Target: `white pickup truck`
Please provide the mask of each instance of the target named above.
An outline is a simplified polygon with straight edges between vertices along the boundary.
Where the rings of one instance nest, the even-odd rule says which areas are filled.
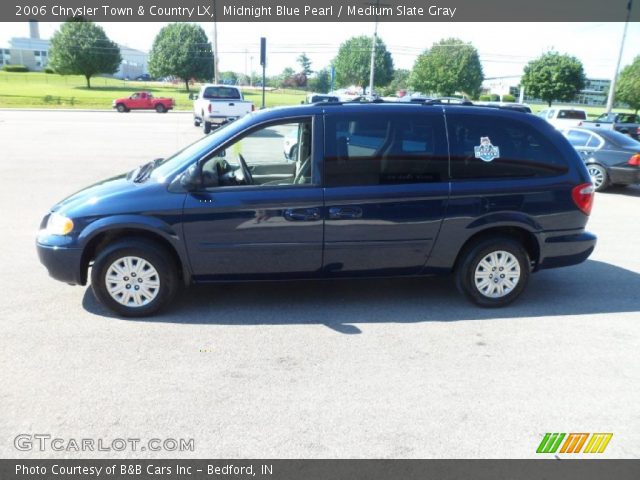
[[[249,113],[254,110],[254,105],[250,102],[244,101],[241,90],[237,87],[227,85],[205,84],[200,89],[198,94],[194,97],[193,110],[194,125],[198,127],[202,124],[204,133],[209,133],[213,127],[217,127],[223,124],[237,119]]]

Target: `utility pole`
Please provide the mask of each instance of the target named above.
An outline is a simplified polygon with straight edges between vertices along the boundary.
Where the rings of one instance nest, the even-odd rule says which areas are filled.
[[[260,41],[260,63],[262,67],[262,106],[261,108],[265,109],[265,99],[266,77],[266,37],[261,37]]]
[[[625,42],[627,33],[627,30],[631,13],[632,6],[633,0],[629,0],[627,6],[627,12],[626,19],[623,31],[623,34],[615,69],[614,75],[610,85],[606,108],[606,113],[608,114],[612,112],[613,105],[618,74],[622,57]]]
[[[377,35],[378,22],[377,11],[379,7],[379,0],[376,0],[376,11],[374,32],[373,34],[371,52],[370,70],[369,87],[369,96],[373,97],[374,80],[375,62],[375,55]],[[364,91],[363,94],[367,94]]]
[[[214,83],[217,84],[219,83],[218,66],[219,65],[218,58],[217,32],[217,21],[216,6],[216,2],[217,1],[213,0],[213,43],[214,63],[213,68],[214,66]]]

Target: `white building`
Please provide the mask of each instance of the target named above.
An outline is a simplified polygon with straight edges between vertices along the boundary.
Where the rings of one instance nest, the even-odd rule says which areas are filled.
[[[43,39],[39,38],[38,22],[30,21],[30,37],[17,37],[11,38],[9,48],[0,48],[0,66],[13,64],[26,66],[31,71],[42,71],[47,66],[48,62],[50,43],[49,39]],[[121,45],[119,45],[122,61],[118,71],[113,75],[118,78],[127,78],[131,79],[148,72],[148,53]]]

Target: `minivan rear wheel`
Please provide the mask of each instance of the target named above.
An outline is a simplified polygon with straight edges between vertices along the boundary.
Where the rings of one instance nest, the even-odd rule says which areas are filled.
[[[91,285],[95,296],[104,306],[120,315],[130,317],[140,317],[154,314],[169,304],[177,292],[178,278],[176,267],[170,254],[161,247],[151,243],[145,243],[135,240],[124,240],[107,247],[99,253],[92,268],[91,277]]]
[[[482,307],[502,307],[514,301],[523,291],[528,281],[530,274],[530,258],[525,248],[518,241],[505,237],[484,239],[474,244],[465,251],[456,271],[456,284],[459,290],[471,301]]]

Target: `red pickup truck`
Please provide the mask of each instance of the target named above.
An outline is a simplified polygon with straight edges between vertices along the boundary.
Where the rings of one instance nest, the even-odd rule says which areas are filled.
[[[170,110],[175,106],[175,101],[171,98],[156,98],[149,92],[143,92],[145,91],[133,93],[130,97],[117,99],[112,102],[112,107],[121,113],[130,111],[131,110],[142,110],[140,109],[154,110],[159,113],[165,113]]]

